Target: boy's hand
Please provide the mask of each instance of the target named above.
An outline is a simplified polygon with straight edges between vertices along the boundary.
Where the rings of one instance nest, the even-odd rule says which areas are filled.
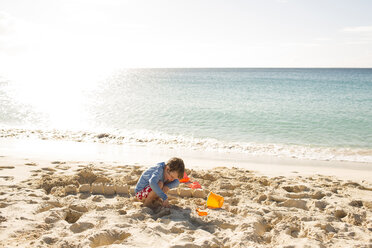
[[[169,187],[168,186],[164,186],[163,188],[163,192],[166,193],[169,191]]]
[[[164,201],[163,201],[162,205],[167,208],[169,208],[170,207],[168,199]]]

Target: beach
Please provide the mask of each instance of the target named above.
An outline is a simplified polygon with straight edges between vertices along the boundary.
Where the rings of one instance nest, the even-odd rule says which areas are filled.
[[[289,160],[250,158],[226,153],[212,153],[165,148],[160,146],[118,145],[57,141],[2,138],[0,144],[0,247],[151,247],[155,244],[164,247],[372,247],[372,184],[370,163],[333,162],[295,159]],[[203,188],[192,191],[185,182],[169,193],[171,208],[146,208],[133,197],[135,185],[140,175],[148,167],[168,159],[173,155],[182,157],[185,161],[187,174],[192,182],[198,181]],[[223,206],[218,209],[206,209],[206,201],[210,191],[224,198]],[[199,216],[197,210],[207,212],[207,216]]]
[[[299,1],[281,0],[259,1],[116,1],[50,1],[46,0],[28,1],[2,0],[0,4],[0,248],[26,247],[47,248],[125,247],[204,248],[372,248],[372,14],[372,1]],[[168,194],[169,203],[156,187],[155,182]],[[136,196],[140,197],[151,196],[142,202]]]

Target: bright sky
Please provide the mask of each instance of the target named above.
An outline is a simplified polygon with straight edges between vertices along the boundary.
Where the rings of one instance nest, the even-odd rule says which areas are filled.
[[[0,0],[0,74],[5,72],[36,74],[44,73],[52,75],[61,74],[77,75],[83,72],[91,73],[126,67],[372,67],[372,1],[368,0],[201,0],[63,0]]]

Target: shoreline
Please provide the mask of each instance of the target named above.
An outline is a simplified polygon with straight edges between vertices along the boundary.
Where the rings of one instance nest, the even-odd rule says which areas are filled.
[[[164,145],[138,145],[124,144],[122,145],[114,144],[79,142],[59,140],[42,140],[28,139],[0,138],[0,161],[18,161],[18,164],[27,163],[27,161],[76,161],[102,163],[126,164],[150,166],[162,161],[166,161],[171,157],[180,157],[184,159],[187,168],[198,169],[212,169],[216,167],[226,167],[230,168],[235,167],[254,171],[256,173],[270,177],[279,176],[292,176],[299,175],[308,176],[318,174],[337,177],[344,180],[365,181],[372,183],[372,163],[363,162],[306,160],[293,158],[280,158],[268,156],[255,156],[244,154],[231,153],[211,151],[203,151],[181,148],[170,148]]]
[[[167,149],[178,149],[198,151],[202,153],[211,152],[233,154],[243,154],[252,157],[271,157],[287,159],[295,158],[301,160],[332,161],[364,163],[372,163],[372,147],[330,147],[311,145],[305,145],[264,143],[223,141],[212,138],[200,138],[188,137],[181,135],[170,135],[166,133],[148,130],[89,130],[91,131],[56,129],[39,129],[2,127],[0,130],[0,139],[5,138],[25,140],[33,139],[38,140],[63,141],[70,141],[82,143],[94,143],[156,147],[161,146]]]

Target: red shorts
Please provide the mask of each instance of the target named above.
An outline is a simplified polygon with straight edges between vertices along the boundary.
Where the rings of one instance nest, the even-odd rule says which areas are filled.
[[[151,189],[150,185],[147,186],[142,190],[136,193],[136,195],[137,199],[142,200],[142,199],[146,199],[151,191],[152,191],[152,187]]]

